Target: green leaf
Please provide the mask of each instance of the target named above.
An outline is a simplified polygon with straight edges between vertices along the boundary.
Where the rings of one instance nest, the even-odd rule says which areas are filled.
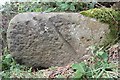
[[[79,67],[79,64],[75,63],[77,64],[73,64],[72,67],[74,69],[79,69],[80,65]]]
[[[57,8],[49,8],[44,12],[51,12],[55,10]]]
[[[77,70],[75,73],[74,79],[75,78],[81,78],[83,74],[80,70]]]
[[[70,6],[70,10],[73,11],[75,10],[75,7],[72,3]]]
[[[105,53],[101,56],[104,60],[105,61],[109,60],[108,59],[108,55],[109,54]]]
[[[92,7],[93,9],[95,4],[93,3],[89,3],[88,7],[91,9]]]
[[[41,10],[41,8],[37,8],[36,7],[35,12],[40,12]]]
[[[108,54],[106,52],[102,51],[98,51],[97,54],[97,56],[101,57],[104,61],[107,61],[108,59]]]
[[[6,54],[8,55],[4,58],[12,58],[11,54]]]
[[[62,11],[65,10],[67,10],[69,7],[67,3],[62,4],[60,6]]]
[[[78,64],[73,64],[72,67],[74,69],[79,70],[84,73],[85,71],[84,67],[85,69],[85,64],[86,63],[82,62]]]
[[[72,68],[76,70],[74,77],[77,78],[81,78],[85,73],[85,67],[86,69],[85,64],[84,62],[80,62],[82,63],[74,64],[73,63]]]

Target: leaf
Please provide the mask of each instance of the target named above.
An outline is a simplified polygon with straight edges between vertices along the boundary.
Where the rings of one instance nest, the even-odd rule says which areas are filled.
[[[108,59],[108,54],[106,53],[105,52],[102,56],[102,57],[104,60],[105,61],[109,60]]]
[[[72,68],[75,69],[76,69],[76,71],[74,77],[75,78],[81,78],[85,73],[85,67],[86,69],[85,64],[86,63],[82,62],[78,64],[77,63],[72,65]]]
[[[67,3],[62,4],[60,6],[62,11],[65,10],[67,10],[69,7]]]
[[[73,11],[75,10],[75,7],[72,3],[70,6],[70,10]]]
[[[91,9],[92,8],[94,8],[95,4],[96,3],[89,3],[88,7]]]
[[[72,67],[74,69],[79,69],[79,64],[75,63],[77,64],[73,64]]]
[[[40,12],[41,10],[41,8],[37,8],[36,7],[35,12]]]
[[[97,54],[97,56],[101,57],[104,61],[107,61],[108,59],[108,54],[106,52],[102,51],[98,51]]]
[[[6,54],[8,55],[4,58],[12,58],[11,54]]]
[[[57,8],[49,8],[44,12],[51,12],[55,10]]]
[[[85,69],[85,64],[86,63],[82,62],[78,64],[73,64],[72,68],[75,69],[79,70],[84,73],[85,71],[84,67]]]
[[[75,78],[81,78],[83,74],[80,70],[77,70],[75,73],[74,79]]]

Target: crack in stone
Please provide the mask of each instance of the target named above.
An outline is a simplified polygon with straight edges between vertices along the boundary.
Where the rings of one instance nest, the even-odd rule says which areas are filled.
[[[49,18],[49,20],[53,26],[55,30],[63,41],[64,43],[65,41],[65,43],[71,51],[72,53],[77,54],[77,53],[71,44],[66,40],[65,39],[61,33],[59,31],[57,27],[59,26],[55,26],[53,23],[52,18],[55,18],[53,17],[51,18]]]

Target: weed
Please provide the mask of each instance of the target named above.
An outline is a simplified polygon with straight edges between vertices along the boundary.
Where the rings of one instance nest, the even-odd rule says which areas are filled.
[[[108,53],[102,50],[98,50],[96,51],[92,49],[92,51],[93,53],[91,54],[95,56],[91,58],[93,58],[92,61],[93,62],[86,61],[88,62],[84,62],[73,64],[72,67],[75,71],[73,78],[81,79],[86,78],[86,79],[93,78],[118,78],[118,71],[117,73],[118,69],[118,65],[113,64],[108,62]],[[111,74],[112,73],[114,74]]]

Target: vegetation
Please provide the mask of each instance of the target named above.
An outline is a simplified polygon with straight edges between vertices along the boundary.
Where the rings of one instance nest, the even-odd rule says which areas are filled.
[[[119,39],[120,30],[119,25],[120,27],[120,12],[110,8],[95,8],[95,5],[98,4],[94,2],[90,3],[84,3],[78,2],[80,3],[72,2],[60,2],[52,3],[54,2],[48,3],[39,3],[34,2],[30,3],[12,3],[10,4],[6,3],[6,4],[2,6],[1,10],[3,14],[5,14],[9,16],[12,14],[15,14],[25,12],[58,12],[56,11],[63,12],[81,12],[79,13],[89,17],[95,18],[105,23],[108,23],[110,26],[111,34],[109,34],[113,36],[108,36],[110,41],[109,40],[109,44],[105,44],[101,47],[100,48],[93,46],[90,47],[91,53],[89,59],[83,61],[79,63],[73,63],[70,67],[73,71],[69,77],[69,78],[80,79],[99,78],[118,78],[120,77],[118,73],[118,64],[113,63],[108,61],[109,59],[108,47],[106,48],[104,48],[112,42],[116,43]],[[2,72],[0,72],[0,76],[4,78],[49,78],[49,74],[48,76],[44,75],[45,71],[41,70],[39,70],[35,71],[33,68],[29,68],[25,66],[18,64],[13,58],[7,49],[8,48],[5,48],[2,57],[2,64],[0,64],[1,67],[2,65]],[[64,75],[60,74],[58,74],[51,78],[65,78]],[[50,70],[52,69],[52,70],[56,67],[51,67]],[[114,41],[115,40],[117,41]]]
[[[16,63],[16,62],[11,55],[7,49],[4,50],[4,55],[2,57],[2,72],[0,72],[0,77],[1,75],[3,79],[6,78],[37,78],[35,77],[39,78],[43,78],[42,77],[41,73],[43,72],[39,71],[38,70],[37,74],[33,74],[32,72],[32,68],[27,68],[27,67]]]
[[[47,2],[49,3],[45,2],[47,3],[43,2],[39,3],[40,2],[24,2],[26,3],[23,2],[21,3],[12,3],[10,4],[6,3],[5,6],[4,4],[2,8],[3,8],[6,13],[6,11],[15,12],[21,13],[24,12],[57,12],[55,11],[64,12],[64,11],[71,12],[77,12],[88,9],[94,8],[95,4],[96,3],[89,3],[75,2]]]
[[[74,63],[70,65],[70,67],[73,71],[74,72],[70,74],[72,75],[67,78],[81,79],[98,78],[118,78],[118,64],[114,63],[110,63],[108,62],[109,56],[107,52],[108,51],[99,50],[101,49],[94,47],[96,46],[92,46],[88,48],[91,50],[91,57],[90,57],[86,60],[83,61],[79,63]],[[6,48],[4,54],[2,57],[2,70],[3,70],[0,74],[3,78],[47,78],[50,76],[44,76],[44,74],[45,72],[41,70],[38,70],[36,73],[32,68],[28,68],[24,66],[17,64],[10,54],[8,52]],[[53,77],[55,78],[59,77],[66,78],[63,75],[59,74],[58,74]],[[49,70],[52,69],[54,69],[54,67],[50,67],[52,68],[49,68]],[[50,75],[49,73],[48,75]]]
[[[76,69],[74,77],[77,78],[85,79],[94,78],[118,78],[117,67],[119,66],[112,63],[109,63],[108,60],[109,56],[108,58],[108,53],[106,51],[100,50],[94,47],[96,46],[93,46],[92,48],[91,46],[92,51],[91,51],[93,56],[91,57],[90,57],[89,61],[85,62],[82,62],[78,64],[77,62],[77,64],[73,64],[72,67],[74,69]],[[115,75],[110,73],[113,72],[117,74]]]

